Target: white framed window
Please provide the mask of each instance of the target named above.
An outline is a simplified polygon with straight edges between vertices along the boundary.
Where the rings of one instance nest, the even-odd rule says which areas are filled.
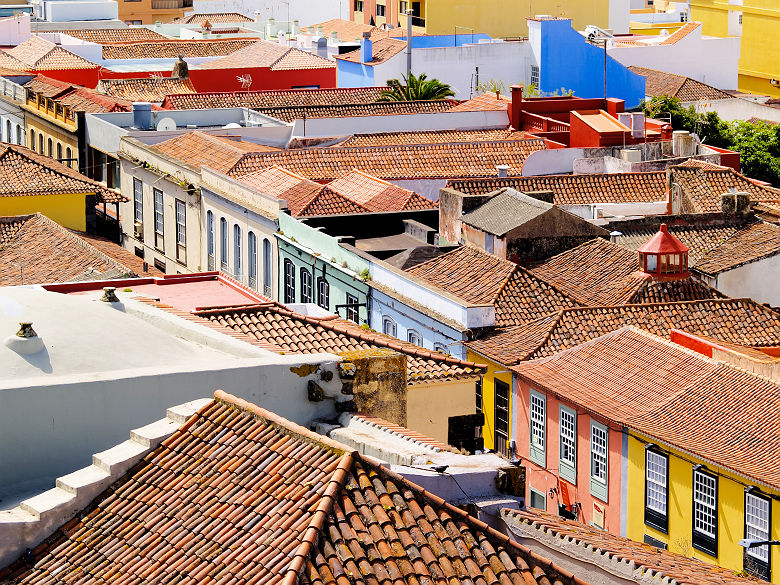
[[[359,323],[359,314],[358,299],[356,296],[346,292],[346,308],[345,313],[347,319],[356,323]]]
[[[327,280],[323,277],[318,277],[317,282],[317,304],[324,309],[329,310],[329,284]]]
[[[434,342],[434,351],[435,351],[442,353],[447,354],[449,353],[448,349],[446,345],[440,342],[436,342],[435,344]]]
[[[257,237],[253,231],[248,231],[247,259],[248,283],[251,288],[257,290],[258,260]]]
[[[592,495],[606,502],[608,493],[607,487],[608,475],[608,430],[606,426],[591,420],[590,455],[591,470],[590,479],[590,490]]]
[[[530,417],[530,456],[531,460],[542,466],[546,466],[546,396],[532,389],[531,388],[529,409]]]
[[[668,456],[649,446],[646,448],[645,475],[645,523],[655,528],[665,532],[668,528]]]
[[[531,78],[530,83],[538,89],[540,82],[540,67],[533,65],[531,67]]]
[[[233,266],[233,274],[236,279],[240,281],[242,280],[242,230],[238,224],[234,224],[233,235],[233,247],[234,251],[233,258],[234,265]]]
[[[410,329],[407,333],[407,338],[409,342],[413,344],[418,346],[422,346],[423,341],[421,335],[416,330]]]
[[[139,178],[134,178],[133,181],[134,214],[134,221],[139,222],[143,222],[143,183]]]
[[[695,548],[713,556],[717,556],[717,506],[718,494],[717,477],[700,469],[694,469],[693,474],[693,536],[692,543]]]
[[[771,506],[769,498],[761,496],[754,492],[746,492],[745,497],[745,538],[750,539],[754,539],[763,541],[770,540],[770,512]],[[769,546],[766,545],[762,546],[745,549],[746,558],[765,564],[768,570],[770,557],[769,556]]]
[[[312,303],[313,296],[312,283],[312,274],[307,268],[300,268],[300,283],[301,303]]]
[[[275,294],[273,292],[272,281],[273,262],[272,253],[272,245],[269,239],[265,238],[263,240],[263,294],[269,297]]]
[[[228,241],[229,238],[227,221],[223,216],[220,220],[220,269],[224,272],[228,272],[229,262],[228,256],[229,252],[228,249],[229,246]]]
[[[385,5],[377,4],[376,7],[376,16],[384,17],[385,15],[386,9]]]
[[[184,202],[180,200],[176,200],[176,241],[178,245],[185,246],[186,244],[186,206]]]
[[[559,422],[560,436],[559,441],[560,449],[559,472],[561,477],[576,485],[576,421],[577,423],[576,412],[572,409],[562,405],[560,407]]]
[[[208,271],[211,271],[215,269],[215,226],[214,215],[212,211],[208,209],[206,218],[207,238]]]
[[[164,235],[164,219],[163,198],[163,194],[161,190],[155,188],[153,191],[154,197],[155,232],[160,235]]]
[[[291,260],[285,258],[284,263],[284,303],[288,304],[291,303],[295,303],[295,266]]]
[[[546,495],[542,492],[529,487],[529,495],[530,493],[529,502],[529,506],[541,510],[546,511]]]
[[[384,316],[383,319],[383,333],[390,336],[396,337],[397,327],[395,322],[390,316]]]

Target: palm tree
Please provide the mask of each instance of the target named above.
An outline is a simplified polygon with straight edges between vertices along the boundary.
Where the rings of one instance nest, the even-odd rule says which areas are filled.
[[[379,101],[407,101],[440,100],[450,97],[454,97],[455,93],[450,86],[436,79],[427,79],[425,72],[416,77],[412,72],[408,78],[402,75],[403,82],[397,79],[391,79],[386,82],[389,89],[383,90]]]

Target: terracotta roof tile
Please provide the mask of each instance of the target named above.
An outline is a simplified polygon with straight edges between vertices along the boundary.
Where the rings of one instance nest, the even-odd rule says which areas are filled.
[[[23,86],[29,91],[51,99],[62,106],[66,106],[73,112],[98,113],[122,111],[132,111],[132,102],[126,99],[118,97],[110,97],[88,88],[64,82],[42,75],[37,75]]]
[[[777,410],[765,406],[780,403],[780,386],[767,379],[715,361],[668,341],[628,326],[550,357],[526,362],[513,367],[513,371],[529,382],[616,422],[729,469],[776,488],[780,487],[780,429]]]
[[[416,209],[434,209],[438,207],[436,203],[413,192],[382,180],[357,170],[354,170],[332,181],[327,185],[329,189],[338,193],[364,207],[371,212],[383,212]]]
[[[723,341],[756,348],[780,346],[780,314],[749,299],[709,299],[705,300],[564,309],[523,326],[504,329],[481,339],[465,343],[473,351],[506,365],[530,359],[549,356],[626,326],[634,326],[659,336],[668,337],[672,328],[698,335],[704,335]]]
[[[196,93],[190,79],[168,78],[159,78],[113,79],[103,79],[99,83],[96,91],[105,95],[130,101],[142,101],[160,103],[164,100],[166,95],[174,93],[179,94],[192,94]]]
[[[527,138],[524,132],[507,129],[496,129],[494,130],[447,130],[408,132],[398,132],[367,134],[356,134],[337,145],[341,147],[355,147],[380,146],[406,144],[423,144],[465,142],[519,140]]]
[[[425,383],[431,380],[444,380],[476,377],[485,371],[483,366],[444,355],[383,334],[364,329],[354,323],[334,317],[318,318],[301,315],[275,302],[251,307],[223,308],[200,311],[194,313],[218,324],[242,333],[250,338],[264,343],[269,348],[280,352],[305,354],[326,352],[338,354],[349,351],[381,347],[390,349],[407,355],[407,382],[411,385]]]
[[[364,117],[370,116],[449,112],[453,103],[449,100],[430,100],[428,101],[386,102],[351,104],[269,107],[252,108],[264,114],[288,122],[304,118]]]
[[[702,24],[701,22],[689,22],[675,31],[663,40],[660,44],[663,45],[668,45],[675,44],[695,31],[701,28]]]
[[[378,31],[377,27],[370,25],[344,19],[333,19],[314,24],[310,26],[301,28],[301,32],[315,34],[321,26],[324,37],[329,37],[335,32],[338,40],[348,42],[361,39],[364,32],[372,33]]]
[[[406,41],[390,38],[380,38],[372,40],[372,60],[364,63],[361,60],[361,48],[336,56],[336,59],[356,63],[361,63],[371,66],[381,64],[385,62],[405,50],[407,44]]]
[[[95,69],[99,66],[37,35],[33,35],[27,40],[15,47],[0,52],[0,66],[15,68],[21,67],[25,70],[36,71],[72,69]]]
[[[583,305],[593,306],[650,302],[697,300],[724,296],[696,277],[660,282],[640,272],[638,252],[617,244],[597,238],[553,257],[531,269],[533,275],[556,287]]]
[[[518,510],[504,509],[501,513],[508,523],[516,522],[521,523],[552,536],[563,539],[579,546],[590,545],[596,554],[628,563],[633,562],[642,579],[653,578],[661,580],[668,579],[689,585],[722,585],[726,583],[748,585],[755,584],[755,580],[751,578],[736,577],[734,571],[706,563],[700,560],[674,553],[585,525],[579,522],[566,520],[556,515],[536,510]]]
[[[146,27],[124,27],[126,28],[103,29],[65,29],[56,31],[85,41],[101,44],[123,42],[132,42],[148,40],[162,40],[168,38]]]
[[[253,22],[253,19],[236,12],[224,12],[222,13],[196,13],[175,19],[173,22],[179,24],[200,24],[207,20],[213,24],[237,23],[248,22]]]
[[[97,202],[115,203],[126,201],[125,197],[97,182],[87,178],[76,171],[50,158],[38,154],[20,146],[6,145],[0,152],[0,197],[58,194],[67,195],[79,193],[88,194],[97,194]]]
[[[53,283],[87,280],[100,280],[147,275],[158,276],[162,274],[155,269],[143,271],[142,261],[120,246],[103,238],[70,231],[39,213],[34,215],[11,217],[0,217],[0,286]]]
[[[136,59],[175,58],[181,55],[185,59],[191,57],[223,57],[253,45],[258,40],[250,38],[229,38],[227,39],[208,39],[176,40],[166,39],[107,44],[103,44],[102,54],[104,59]]]
[[[684,102],[704,100],[733,99],[732,95],[724,91],[691,78],[662,71],[635,66],[629,66],[629,70],[646,78],[646,84],[645,95],[650,96],[666,96],[675,97]]]
[[[208,134],[195,130],[174,137],[154,145],[153,148],[165,154],[197,168],[204,166],[223,172],[233,167],[247,152],[263,152],[279,150],[269,146],[232,139],[228,137]]]
[[[462,102],[451,110],[459,112],[480,111],[506,111],[511,102],[511,98],[499,94],[491,93],[484,93],[474,98]]]
[[[248,173],[272,165],[279,165],[316,181],[326,181],[335,179],[347,172],[356,169],[385,180],[417,178],[447,178],[455,176],[488,176],[494,174],[496,165],[505,164],[510,166],[509,173],[518,175],[526,158],[530,153],[546,148],[542,140],[511,140],[493,142],[411,145],[358,148],[320,148],[251,155],[246,156],[228,173],[235,176]]]
[[[334,62],[296,48],[285,47],[277,43],[267,41],[248,39],[242,46],[222,55],[228,55],[196,66],[192,69],[206,70],[231,68],[269,68],[273,70],[331,69],[337,67]]]
[[[96,581],[123,583],[159,582],[231,584],[318,585],[393,582],[410,584],[444,582],[586,585],[583,580],[398,475],[331,440],[218,390],[213,400],[52,537],[33,554],[32,567],[20,561],[6,571],[7,576],[23,584],[36,583],[84,585]]]
[[[521,192],[542,191],[552,191],[554,196],[553,201],[556,205],[574,205],[596,203],[625,203],[666,201],[667,181],[665,172],[647,172],[645,173],[627,173],[580,175],[557,175],[479,179],[449,180],[447,186],[457,191],[469,194],[485,194],[509,187]]]
[[[163,105],[167,109],[199,109],[229,107],[244,107],[255,109],[287,107],[292,106],[296,107],[322,105],[366,104],[375,102],[380,98],[381,87],[370,87],[366,88],[342,88],[308,89],[214,93],[202,93],[181,95],[175,94],[168,95]]]
[[[749,193],[752,202],[776,203],[780,201],[780,190],[750,179],[729,168],[718,168],[714,169],[709,166],[703,167],[698,163],[690,163],[670,168],[672,182],[680,187],[682,194],[682,213],[708,213],[721,211],[721,195],[733,191]]]

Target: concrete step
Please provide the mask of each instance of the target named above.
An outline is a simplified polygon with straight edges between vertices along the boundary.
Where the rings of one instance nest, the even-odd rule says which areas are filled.
[[[56,487],[52,489],[24,501],[20,505],[21,509],[35,516],[39,519],[46,514],[68,505],[76,499],[76,495],[65,490]]]
[[[169,408],[166,413],[167,417],[182,426],[194,413],[198,411],[206,405],[211,402],[212,399],[205,398],[192,401]]]
[[[154,449],[167,437],[177,430],[180,424],[173,420],[165,418],[131,431],[131,440],[143,445],[148,449]]]
[[[75,495],[79,495],[81,491],[88,489],[92,492],[96,491],[98,492],[102,491],[110,485],[113,476],[106,470],[94,465],[89,466],[62,477],[56,480],[56,487],[66,491]]]
[[[122,475],[140,459],[150,449],[144,445],[134,440],[127,440],[105,451],[93,455],[93,465],[109,473],[114,477],[118,477]]]

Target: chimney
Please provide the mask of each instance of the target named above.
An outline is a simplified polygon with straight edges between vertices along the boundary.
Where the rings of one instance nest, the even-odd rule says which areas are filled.
[[[15,334],[8,337],[3,340],[3,344],[11,350],[23,355],[30,355],[40,352],[44,347],[43,340],[38,336],[32,327],[32,322],[27,321],[25,322],[20,322],[20,328]]]
[[[257,9],[254,13],[254,22],[257,23],[263,22],[262,21],[262,12],[258,10]]]
[[[133,102],[133,125],[136,129],[143,130],[150,130],[152,127],[152,105],[148,102]]]
[[[511,91],[511,100],[509,116],[510,122],[510,126],[516,130],[522,130],[521,123],[521,118],[523,106],[523,85],[513,85],[510,87]]]
[[[509,165],[497,165],[496,168],[498,175],[499,178],[504,178],[508,177]]]
[[[361,53],[361,62],[364,63],[371,62],[373,59],[373,53],[372,42],[370,39],[371,33],[367,31],[363,33],[363,37],[361,41],[360,47]]]
[[[744,214],[750,211],[750,194],[745,192],[729,192],[721,195],[721,209],[722,213],[731,215],[738,214]]]
[[[172,78],[185,79],[189,79],[189,72],[187,63],[183,60],[183,56],[179,55],[177,60],[174,65],[171,76]]]
[[[115,302],[120,302],[116,294],[116,287],[104,287],[103,289],[104,293],[100,300],[104,302],[114,303]]]
[[[293,23],[291,29],[291,36],[295,37],[299,34],[300,30],[299,20],[294,18]]]
[[[623,236],[622,232],[618,231],[612,231],[610,234],[610,242],[620,245],[622,242],[622,236]]]

